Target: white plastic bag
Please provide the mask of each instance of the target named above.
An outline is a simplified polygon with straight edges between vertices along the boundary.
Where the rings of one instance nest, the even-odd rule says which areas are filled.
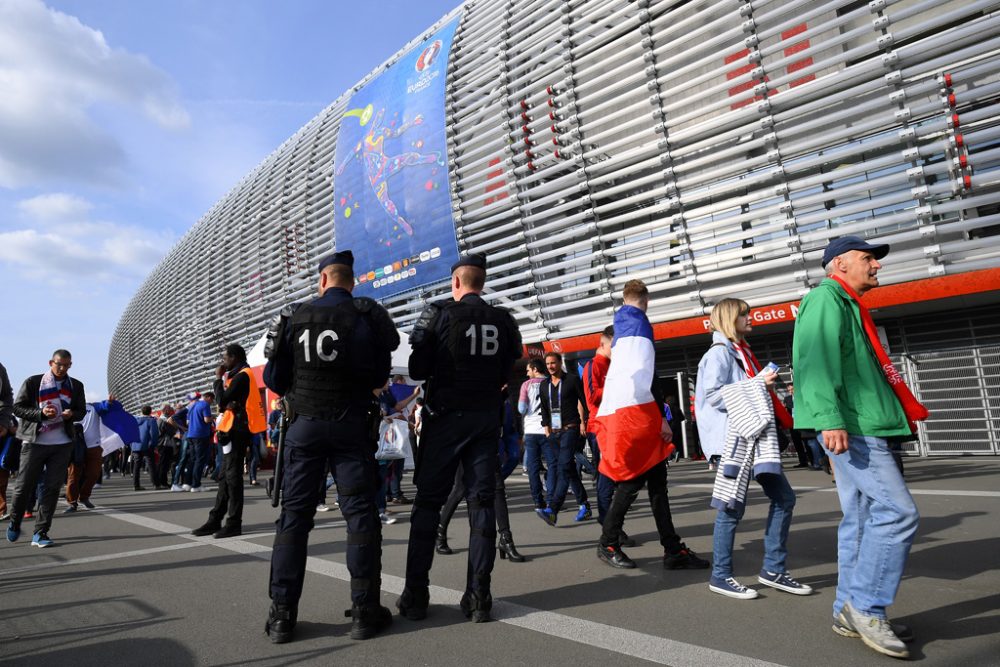
[[[392,419],[387,422],[383,420],[379,433],[379,444],[375,458],[379,460],[392,460],[408,458],[409,444],[409,429],[407,421]]]

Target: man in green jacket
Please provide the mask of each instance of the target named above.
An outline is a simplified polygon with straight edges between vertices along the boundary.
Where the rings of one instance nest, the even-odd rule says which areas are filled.
[[[822,260],[828,277],[803,298],[795,327],[793,353],[796,389],[795,428],[816,431],[822,443],[831,454],[843,515],[838,534],[838,587],[833,609],[835,633],[860,638],[874,650],[895,657],[908,658],[908,650],[900,638],[912,639],[906,626],[888,623],[885,610],[894,601],[918,524],[918,511],[890,451],[889,442],[913,438],[912,421],[928,415],[908,390],[880,344],[875,327],[859,297],[878,285],[879,260],[889,253],[889,245],[870,245],[854,235],[831,240]]]

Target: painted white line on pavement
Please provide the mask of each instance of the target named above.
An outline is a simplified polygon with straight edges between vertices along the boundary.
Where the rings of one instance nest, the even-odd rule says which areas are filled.
[[[503,601],[495,600],[492,616],[499,622],[585,645],[673,667],[782,667],[778,664],[599,623]],[[182,537],[198,544],[206,544],[229,551],[266,560],[270,559],[271,547],[246,541],[250,536],[219,539],[194,537],[186,527],[111,508],[105,508],[100,511],[109,517],[161,532]],[[308,556],[306,564],[307,571],[346,582],[350,581],[350,574],[345,564]],[[435,604],[458,605],[462,595],[461,591],[431,585],[429,591]],[[397,595],[402,592],[406,580],[383,572],[381,590]]]
[[[59,561],[54,561],[4,570],[0,570],[0,578],[10,575],[39,570],[69,565],[76,565],[128,558],[202,546],[204,544],[193,542],[182,543],[131,551]]]

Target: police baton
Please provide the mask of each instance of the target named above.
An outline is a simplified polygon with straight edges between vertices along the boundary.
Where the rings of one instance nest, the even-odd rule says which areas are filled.
[[[283,477],[283,456],[285,444],[285,439],[289,421],[289,406],[286,400],[281,398],[282,411],[279,423],[279,433],[276,454],[276,459],[273,476],[266,481],[265,490],[268,496],[271,500],[271,505],[276,508],[279,506]]]

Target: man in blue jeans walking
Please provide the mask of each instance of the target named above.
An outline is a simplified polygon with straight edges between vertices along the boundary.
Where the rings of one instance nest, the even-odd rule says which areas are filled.
[[[568,490],[572,489],[578,505],[575,521],[584,521],[592,516],[587,494],[579,476],[575,458],[577,451],[582,449],[582,439],[585,435],[585,399],[580,379],[573,373],[565,373],[562,367],[562,356],[554,351],[545,356],[545,364],[550,376],[540,386],[542,425],[554,454],[554,463],[548,467],[547,486],[550,494],[546,510],[535,510],[543,520],[554,526]]]
[[[883,349],[874,323],[860,297],[878,285],[879,261],[889,253],[889,245],[870,245],[858,237],[848,236],[833,240],[826,249],[822,261],[828,277],[802,300],[795,328],[793,356],[797,394],[795,428],[817,431],[819,440],[830,453],[843,514],[838,534],[838,586],[833,608],[833,631],[844,636],[859,637],[874,651],[902,659],[910,655],[903,641],[912,637],[906,627],[888,622],[886,613],[895,598],[919,521],[918,511],[892,455],[890,445],[915,437],[914,421],[926,418],[927,410],[915,399]]]

